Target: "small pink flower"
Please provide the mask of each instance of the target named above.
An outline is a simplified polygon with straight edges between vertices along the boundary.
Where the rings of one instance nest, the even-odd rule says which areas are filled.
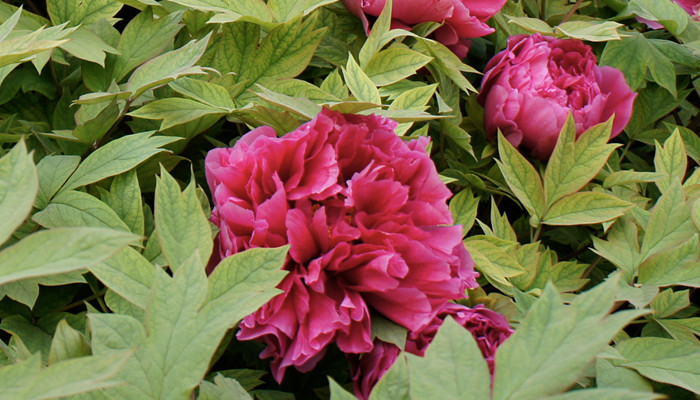
[[[636,93],[632,92],[620,70],[607,66],[599,67],[591,48],[578,39],[556,39],[538,34],[530,35],[517,35],[509,38],[507,48],[490,60],[486,67],[478,100],[485,108],[484,120],[487,136],[493,140],[499,128],[511,144],[531,150],[534,156],[545,161],[554,149],[559,134],[569,114],[573,113],[578,136],[594,125],[606,121],[614,115],[611,137],[617,136],[630,120]]]
[[[294,366],[301,371],[310,371],[324,354],[329,344],[334,343],[345,353],[364,353],[372,350],[370,309],[411,330],[416,330],[428,324],[450,299],[464,297],[465,289],[477,286],[472,261],[462,242],[462,228],[454,225],[446,201],[452,194],[441,181],[433,163],[426,152],[427,138],[405,142],[394,133],[395,122],[378,116],[344,115],[324,109],[315,119],[279,139],[270,127],[258,128],[242,137],[233,148],[215,149],[208,154],[205,167],[214,203],[212,220],[220,229],[218,240],[219,257],[223,258],[252,247],[273,247],[289,244],[291,248],[284,268],[290,272],[278,286],[283,292],[241,322],[238,337],[243,340],[255,339],[268,344],[261,357],[272,357],[273,374],[279,382],[287,366]]]
[[[472,334],[489,366],[492,375],[494,371],[494,359],[497,349],[513,332],[504,316],[480,305],[470,308],[454,303],[446,303],[431,322],[420,330],[409,332],[404,350],[415,355],[423,356],[447,316],[451,316]],[[371,391],[374,386],[394,363],[400,354],[400,350],[398,346],[377,339],[374,343],[374,347],[370,353],[351,357],[351,362],[353,366],[353,384],[355,395],[362,400],[368,399]]]
[[[483,37],[495,31],[484,22],[500,11],[507,0],[394,0],[392,4],[392,27],[410,30],[413,25],[424,22],[444,22],[444,25],[437,29],[434,33],[436,39],[452,50],[461,58],[466,56],[470,43],[469,38]],[[346,7],[355,15],[361,18],[366,31],[369,31],[369,22],[366,15],[379,16],[384,8],[386,0],[342,0]]]

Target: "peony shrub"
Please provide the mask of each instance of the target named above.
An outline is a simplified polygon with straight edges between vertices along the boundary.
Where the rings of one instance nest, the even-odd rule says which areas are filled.
[[[700,25],[697,1],[673,0],[170,0],[164,1],[4,0],[0,10],[0,397],[10,399],[86,398],[203,400],[502,399],[698,399],[700,362],[698,314],[700,210]]]

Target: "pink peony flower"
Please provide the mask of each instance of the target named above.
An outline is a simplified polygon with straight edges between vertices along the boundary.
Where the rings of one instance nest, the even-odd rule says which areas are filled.
[[[685,11],[696,21],[700,21],[700,0],[671,0],[676,3]],[[637,20],[644,23],[649,27],[653,29],[660,29],[664,26],[657,22],[638,17]]]
[[[615,115],[611,137],[618,135],[630,120],[636,93],[631,91],[621,71],[609,66],[599,67],[590,47],[579,40],[561,39],[534,34],[509,37],[507,48],[490,60],[486,67],[478,100],[485,108],[484,122],[488,138],[493,139],[499,128],[511,144],[531,150],[534,156],[543,160],[548,158],[555,146],[559,134],[569,114],[573,113],[578,135],[594,125],[605,121]]]
[[[449,48],[460,58],[465,58],[470,45],[468,38],[482,37],[495,31],[484,22],[500,11],[507,0],[394,0],[392,8],[392,27],[411,30],[411,26],[424,22],[444,22],[444,24],[434,32],[435,38]],[[346,7],[355,15],[361,19],[366,31],[369,32],[369,22],[366,15],[379,16],[384,8],[386,0],[342,0]]]
[[[505,318],[500,314],[479,305],[471,309],[465,306],[454,303],[446,303],[430,323],[420,330],[409,332],[404,350],[415,355],[423,356],[446,317],[451,316],[472,334],[488,364],[490,371],[494,373],[494,359],[497,349],[513,332]],[[353,366],[353,381],[354,391],[357,397],[363,400],[368,399],[372,388],[393,364],[400,354],[400,350],[398,346],[376,339],[372,352],[351,359]]]
[[[270,127],[258,128],[243,136],[233,148],[214,149],[207,155],[205,168],[214,203],[212,220],[220,229],[218,240],[219,256],[223,258],[252,247],[272,247],[291,244],[285,268],[289,273],[279,286],[284,291],[241,322],[238,337],[243,340],[257,339],[268,345],[260,357],[272,357],[273,374],[279,382],[287,366],[294,366],[302,372],[310,370],[324,354],[329,344],[335,342],[345,353],[363,353],[372,350],[370,309],[411,330],[417,330],[428,324],[450,299],[464,297],[464,289],[477,286],[472,261],[462,242],[462,228],[454,225],[446,201],[452,194],[441,181],[433,163],[426,153],[427,137],[405,143],[393,132],[396,122],[378,116],[344,115],[324,109],[316,118],[279,139]]]

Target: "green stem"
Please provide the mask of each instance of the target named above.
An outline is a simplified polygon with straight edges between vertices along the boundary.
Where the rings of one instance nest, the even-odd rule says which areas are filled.
[[[539,18],[543,20],[545,19],[546,9],[546,1],[548,0],[540,0],[540,7],[539,14]]]
[[[625,145],[621,154],[620,158],[620,162],[622,162],[632,143],[633,139],[629,138],[628,142]]]

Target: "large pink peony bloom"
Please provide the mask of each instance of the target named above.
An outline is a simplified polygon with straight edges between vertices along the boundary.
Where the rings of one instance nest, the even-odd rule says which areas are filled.
[[[478,100],[485,108],[485,126],[488,137],[493,139],[499,128],[511,144],[529,149],[537,157],[543,160],[549,157],[556,143],[559,133],[569,114],[573,113],[578,135],[594,125],[605,121],[615,115],[611,137],[618,135],[630,120],[636,93],[632,92],[620,70],[607,66],[599,67],[590,47],[579,40],[569,39],[559,39],[536,34],[509,37],[507,48],[498,54],[487,64]]]
[[[417,331],[409,332],[405,346],[406,351],[416,355],[423,356],[446,317],[451,316],[472,334],[488,364],[492,375],[494,370],[494,358],[497,349],[513,332],[504,316],[496,312],[479,305],[471,309],[465,306],[453,303],[446,303],[440,310],[434,319],[425,327]],[[363,400],[368,399],[372,388],[393,364],[400,354],[400,350],[398,346],[377,339],[373,350],[369,353],[353,358],[353,385],[356,396]]]
[[[239,340],[256,339],[268,344],[261,357],[272,357],[273,374],[279,382],[287,366],[294,366],[302,372],[312,369],[333,341],[345,353],[362,353],[372,350],[370,309],[411,330],[423,328],[450,299],[464,297],[464,289],[476,286],[472,260],[462,243],[462,228],[454,225],[446,201],[452,194],[441,181],[433,163],[426,153],[427,137],[406,143],[394,133],[395,122],[378,116],[344,115],[324,109],[316,118],[279,139],[269,126],[255,129],[241,138],[233,148],[214,149],[207,155],[205,168],[215,207],[211,219],[219,227],[218,246],[222,258],[251,247],[272,247],[291,244],[285,269],[290,272],[278,287],[284,291],[240,323]]]
[[[700,0],[671,0],[676,3],[685,11],[696,21],[700,21]],[[651,21],[643,18],[636,18],[641,22],[645,23],[646,25],[653,29],[660,29],[664,26],[655,21]]]
[[[507,0],[394,0],[392,8],[392,27],[410,30],[412,26],[419,23],[433,21],[446,23],[434,32],[435,38],[453,51],[461,58],[466,56],[470,43],[468,38],[482,37],[494,32],[485,22],[502,8]],[[386,0],[343,0],[344,4],[351,12],[362,20],[365,30],[369,31],[369,22],[366,15],[379,16],[384,8]]]

